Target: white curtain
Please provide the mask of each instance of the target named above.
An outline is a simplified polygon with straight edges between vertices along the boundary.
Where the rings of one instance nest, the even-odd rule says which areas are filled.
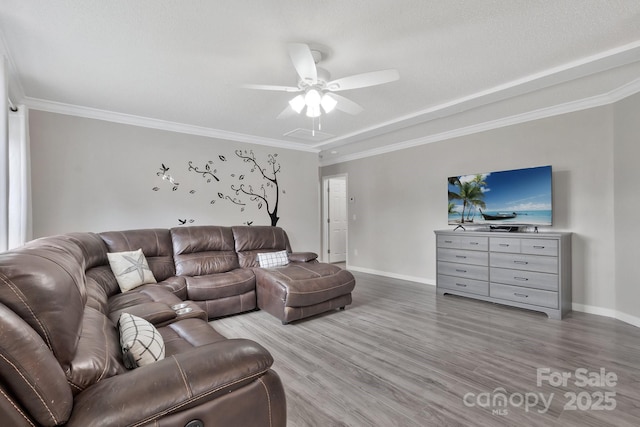
[[[2,55],[0,63],[0,252],[8,249],[9,199],[9,151],[8,128],[8,76],[6,60]]]
[[[18,112],[9,111],[9,200],[8,223],[8,249],[23,245],[27,241],[32,237],[31,226],[30,168],[28,122],[28,109],[24,106],[18,106]]]
[[[31,239],[30,173],[29,166],[29,153],[28,122],[27,109],[23,106],[19,106],[16,112],[11,111],[8,105],[8,69],[6,65],[6,60],[3,56],[0,66],[0,252],[19,246]]]

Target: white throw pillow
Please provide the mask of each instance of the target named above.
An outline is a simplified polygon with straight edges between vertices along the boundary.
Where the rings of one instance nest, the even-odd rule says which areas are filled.
[[[162,337],[156,328],[146,320],[128,313],[122,313],[118,321],[118,326],[120,334],[120,340],[123,356],[124,365],[129,369],[150,364],[164,358],[165,354],[165,346]]]
[[[258,261],[261,267],[265,268],[281,266],[287,265],[289,262],[287,251],[283,250],[278,252],[258,253]]]
[[[144,284],[153,283],[157,283],[155,278],[149,267],[141,248],[136,251],[120,252],[107,254],[110,266],[115,276],[122,293],[128,291]]]

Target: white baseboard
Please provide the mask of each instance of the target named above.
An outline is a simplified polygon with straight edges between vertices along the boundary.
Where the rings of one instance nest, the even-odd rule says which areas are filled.
[[[640,318],[615,310],[611,309],[588,305],[573,303],[572,308],[573,310],[590,314],[594,314],[612,318],[625,322],[637,327],[640,327]]]
[[[435,286],[435,281],[430,280],[420,277],[399,274],[382,271],[350,265],[345,266],[348,270],[371,274],[402,280],[410,281]]]
[[[640,318],[635,316],[620,312],[616,310],[600,307],[576,303],[572,303],[572,310],[592,314],[613,318],[630,324],[637,327],[640,327]],[[435,281],[419,277],[393,273],[350,265],[346,265],[348,270],[365,273],[402,280],[405,280],[435,286]]]
[[[572,303],[572,310],[586,313],[591,314],[601,315],[602,316],[615,318],[617,317],[617,313],[615,310],[606,308],[576,303]]]
[[[624,322],[640,328],[640,318],[635,316],[620,312],[617,312],[617,314],[616,318]]]

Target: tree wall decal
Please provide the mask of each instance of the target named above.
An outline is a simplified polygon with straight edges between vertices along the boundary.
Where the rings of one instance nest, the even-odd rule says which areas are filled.
[[[203,178],[207,179],[208,184],[213,179],[219,182],[219,178],[216,176],[217,170],[210,168],[214,161],[208,161],[205,165],[203,170],[199,169],[198,167],[194,166],[192,161],[188,161],[188,170],[200,174]],[[219,156],[222,158],[224,156]]]
[[[277,154],[268,154],[267,159],[267,165],[262,168],[256,159],[255,153],[251,150],[236,150],[235,154],[251,167],[250,172],[254,173],[257,171],[265,182],[256,188],[252,185],[241,182],[237,185],[232,184],[231,188],[238,197],[241,194],[248,196],[250,200],[257,203],[258,209],[265,208],[270,218],[272,226],[276,226],[279,219],[278,214],[278,208],[280,192],[278,181],[278,174],[281,169],[280,163],[276,161]],[[238,180],[243,181],[246,175],[239,175]],[[275,200],[270,201],[269,194],[274,194]],[[285,193],[283,189],[282,193]]]
[[[230,173],[229,175],[235,182],[230,184],[230,193],[223,190],[217,191],[217,198],[210,199],[210,204],[215,204],[217,199],[227,201],[240,207],[240,212],[244,212],[248,203],[254,202],[258,210],[266,209],[272,226],[277,225],[279,219],[278,212],[280,193],[285,194],[285,190],[281,190],[278,180],[278,175],[281,171],[281,166],[277,159],[278,153],[267,154],[266,163],[261,163],[252,150],[235,150],[235,156],[250,167],[247,173]],[[188,161],[188,171],[200,175],[208,184],[213,182],[223,184],[227,175],[215,168],[213,160],[209,160],[202,166],[195,165],[193,161]],[[178,183],[174,182],[171,176],[167,174],[169,169],[163,163],[157,176],[162,176],[163,180],[169,180],[174,186],[173,191],[177,190]],[[218,159],[223,163],[227,162],[232,163],[224,155],[219,155]],[[250,225],[254,221],[247,221],[246,224]],[[158,191],[159,187],[154,187],[153,191]],[[191,190],[189,194],[194,194],[196,190]],[[180,224],[184,224],[183,220],[179,220]]]

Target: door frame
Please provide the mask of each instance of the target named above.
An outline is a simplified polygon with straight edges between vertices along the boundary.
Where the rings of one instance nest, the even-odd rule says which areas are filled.
[[[345,174],[340,174],[324,176],[322,178],[321,194],[322,212],[321,219],[322,241],[322,249],[321,260],[324,262],[329,262],[329,256],[328,252],[329,246],[329,228],[327,225],[327,220],[329,216],[328,189],[329,180],[339,178],[344,178],[345,182],[345,206],[347,219],[346,224],[347,229],[345,239],[346,261],[346,265],[349,265],[348,235],[349,223],[349,215],[348,202],[349,198],[348,193],[348,174],[344,173]]]

